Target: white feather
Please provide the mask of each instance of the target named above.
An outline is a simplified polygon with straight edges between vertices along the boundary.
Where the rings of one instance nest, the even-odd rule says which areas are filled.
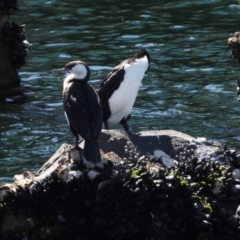
[[[64,81],[64,82],[63,86],[65,90],[65,88],[69,81],[73,79],[79,80],[83,80],[87,75],[87,71],[86,67],[82,64],[78,64],[74,66],[69,72],[70,74],[68,75]]]
[[[111,125],[119,123],[123,118],[128,116],[130,113],[134,104],[138,91],[141,85],[141,82],[145,73],[149,66],[148,58],[145,55],[143,58],[137,59],[134,63],[128,64],[124,67],[125,72],[124,79],[121,83],[118,89],[113,93],[108,102],[109,102],[110,112],[111,110],[111,115],[109,119],[108,120],[108,124]]]

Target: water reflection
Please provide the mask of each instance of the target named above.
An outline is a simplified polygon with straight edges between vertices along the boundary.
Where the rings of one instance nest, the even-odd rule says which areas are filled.
[[[35,171],[48,159],[63,142],[73,143],[74,139],[69,131],[63,113],[61,101],[62,84],[63,78],[52,74],[52,69],[60,67],[71,60],[81,59],[89,64],[92,72],[91,83],[95,88],[99,88],[100,83],[111,68],[123,60],[131,56],[141,48],[147,48],[152,58],[150,70],[145,77],[132,113],[130,124],[133,131],[152,129],[172,129],[179,130],[194,136],[204,136],[210,139],[217,139],[223,142],[228,142],[228,146],[240,148],[239,135],[239,119],[240,111],[235,90],[237,77],[239,73],[238,66],[230,56],[230,51],[227,45],[227,38],[237,30],[240,12],[238,6],[233,4],[231,0],[221,1],[181,1],[177,0],[169,2],[152,0],[148,1],[127,2],[103,1],[80,1],[73,0],[63,1],[41,1],[24,0],[19,3],[20,7],[19,15],[11,17],[17,22],[26,24],[27,39],[30,43],[30,50],[26,65],[20,72],[24,97],[22,103],[0,103],[0,137],[1,141],[0,150],[0,180],[6,181],[13,175],[27,169]]]

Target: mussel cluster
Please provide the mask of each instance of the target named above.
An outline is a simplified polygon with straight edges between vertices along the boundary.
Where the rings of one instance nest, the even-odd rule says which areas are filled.
[[[238,157],[233,158],[234,164],[225,165],[217,161],[207,161],[203,159],[189,158],[188,160],[179,162],[176,166],[167,168],[162,165],[160,161],[136,152],[132,147],[127,145],[125,151],[131,151],[131,156],[120,163],[107,163],[103,169],[95,169],[101,173],[91,180],[88,175],[89,170],[81,165],[77,166],[83,174],[78,179],[74,178],[66,183],[59,178],[59,173],[55,172],[49,177],[40,182],[36,182],[30,189],[19,187],[6,196],[0,204],[0,222],[6,208],[17,214],[24,213],[26,221],[25,225],[7,233],[4,239],[97,239],[114,239],[119,240],[138,239],[175,240],[180,239],[193,240],[240,239],[240,209],[239,204],[240,194],[235,191],[239,186],[232,176],[232,171],[239,166],[240,161]],[[225,149],[232,155],[237,156],[237,154]]]
[[[0,0],[0,10],[1,14],[3,14],[12,15],[17,9],[18,11],[18,0]]]
[[[2,40],[4,44],[7,44],[9,49],[10,55],[10,59],[13,68],[18,69],[25,65],[25,60],[27,56],[28,52],[28,48],[27,50],[28,44],[24,31],[24,25],[19,25],[14,22],[6,22],[6,23],[3,28],[3,36]]]

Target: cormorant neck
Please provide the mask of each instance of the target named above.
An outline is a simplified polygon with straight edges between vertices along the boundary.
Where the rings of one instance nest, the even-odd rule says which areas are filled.
[[[79,79],[76,74],[71,73],[71,74],[68,75],[64,81],[64,89],[66,85],[71,82],[72,82],[87,83],[88,79],[86,76],[84,79]]]

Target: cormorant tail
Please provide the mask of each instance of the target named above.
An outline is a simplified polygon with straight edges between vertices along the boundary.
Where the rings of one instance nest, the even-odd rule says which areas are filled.
[[[85,141],[85,144],[83,152],[84,156],[84,157],[86,160],[96,164],[97,163],[101,161],[101,158],[99,146],[97,142],[95,142]]]

